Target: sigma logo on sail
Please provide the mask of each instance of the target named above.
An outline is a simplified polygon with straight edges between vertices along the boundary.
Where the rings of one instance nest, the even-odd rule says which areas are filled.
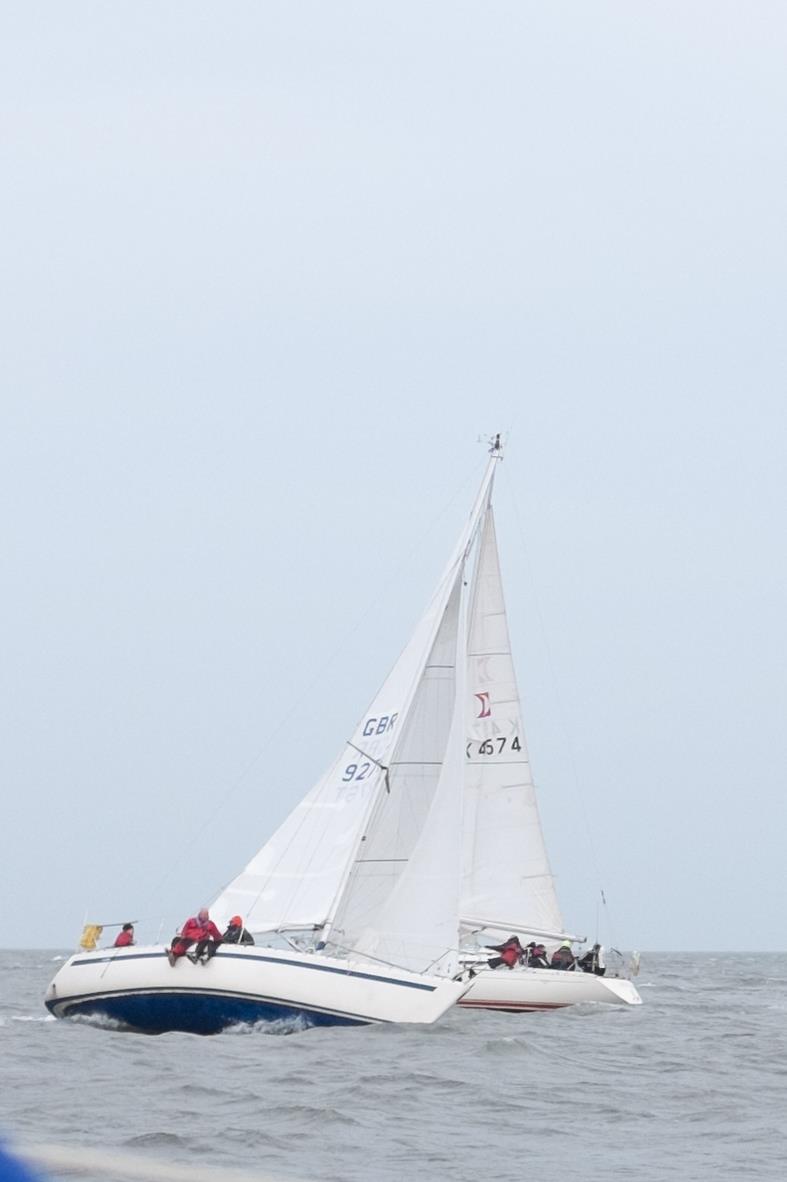
[[[390,732],[393,728],[398,717],[398,713],[394,713],[389,716],[385,715],[378,718],[372,717],[366,720],[362,732],[363,736],[368,737],[373,735],[378,736]]]
[[[487,718],[491,716],[490,696],[489,692],[476,692],[475,697],[479,700],[481,708],[477,718]]]

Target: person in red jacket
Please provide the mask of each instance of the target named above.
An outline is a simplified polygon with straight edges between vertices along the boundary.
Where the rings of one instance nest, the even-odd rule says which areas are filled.
[[[215,955],[218,946],[222,941],[222,936],[215,924],[211,921],[207,908],[202,908],[195,917],[191,917],[184,923],[179,935],[174,938],[167,953],[170,964],[174,967],[179,957],[187,954],[195,964],[198,960],[204,964]],[[188,953],[188,949],[196,942],[196,947],[193,953]]]
[[[503,944],[495,946],[487,946],[492,950],[498,952],[499,956],[491,958],[487,962],[490,968],[496,968],[504,964],[511,970],[525,956],[525,951],[516,935],[512,935]]]
[[[113,946],[117,948],[130,946],[134,944],[134,929],[132,923],[125,923],[122,927],[121,931],[116,938]]]

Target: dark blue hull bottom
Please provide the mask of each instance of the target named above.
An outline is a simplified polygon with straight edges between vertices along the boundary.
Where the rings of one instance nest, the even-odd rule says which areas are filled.
[[[162,991],[78,999],[72,1002],[46,1003],[51,1012],[60,1017],[108,1020],[125,1028],[148,1034],[159,1034],[175,1031],[211,1036],[238,1024],[273,1023],[285,1030],[289,1027],[296,1030],[312,1026],[353,1026],[367,1024],[359,1019],[329,1012],[314,1011],[269,1001],[227,995]]]

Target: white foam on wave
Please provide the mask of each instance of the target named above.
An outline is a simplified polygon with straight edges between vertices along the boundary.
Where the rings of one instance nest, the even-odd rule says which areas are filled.
[[[69,1014],[65,1020],[69,1023],[112,1031],[128,1031],[130,1028],[125,1024],[115,1019],[103,1014]],[[58,1021],[55,1017],[51,1016],[51,1020]]]
[[[263,1034],[280,1036],[300,1033],[312,1027],[306,1018],[296,1017],[246,1022],[237,1022],[225,1028],[222,1034],[241,1035]]]

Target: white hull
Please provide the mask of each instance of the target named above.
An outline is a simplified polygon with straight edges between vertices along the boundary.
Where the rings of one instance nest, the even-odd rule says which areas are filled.
[[[632,982],[624,978],[601,977],[583,972],[528,968],[482,970],[473,980],[470,988],[459,1003],[463,1007],[482,1010],[501,1010],[511,1012],[546,1010],[587,1002],[598,1002],[620,1005],[640,1005],[641,998]]]
[[[341,960],[323,955],[257,947],[223,947],[205,966],[181,957],[172,968],[162,946],[137,947],[75,954],[63,965],[52,982],[46,996],[46,1005],[56,1017],[96,1017],[115,1021],[123,1027],[156,1034],[174,1030],[210,1035],[237,1023],[278,1020],[301,1022],[307,1025],[352,1025],[372,1023],[433,1023],[462,996],[469,984],[358,961]]]

